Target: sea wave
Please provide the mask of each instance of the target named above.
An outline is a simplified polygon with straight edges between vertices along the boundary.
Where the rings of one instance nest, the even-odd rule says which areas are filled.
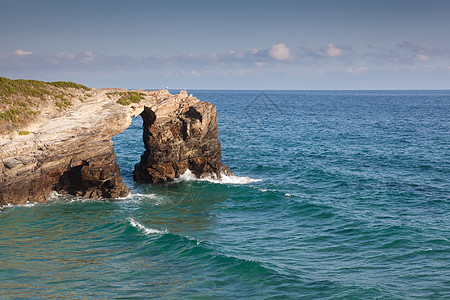
[[[118,198],[118,199],[123,200],[137,200],[152,199],[156,199],[161,196],[159,196],[155,194],[150,194],[134,193],[130,192],[127,196]]]
[[[285,196],[283,197],[292,197],[296,196],[295,194],[287,193],[284,192],[276,189],[271,189],[255,187],[255,189],[263,193],[269,193],[267,192],[277,193],[281,193]]]
[[[218,178],[214,176],[210,176],[202,178],[197,178],[189,169],[179,177],[174,180],[173,182],[191,181],[205,181],[213,183],[224,184],[246,184],[263,181],[261,180],[263,179],[254,179],[249,177],[241,176],[237,176],[233,175],[229,176],[222,173],[220,178]]]
[[[38,204],[37,202],[30,202],[26,201],[28,202],[24,204],[16,204],[14,205],[9,203],[4,205],[0,206],[0,209],[2,209],[16,207],[32,207]]]
[[[1,209],[10,208],[16,206],[14,205],[13,205],[9,203],[8,204],[2,205],[0,208]]]
[[[97,199],[89,198],[85,198],[68,194],[61,194],[55,191],[52,191],[49,195],[49,197],[47,201],[48,204],[58,203],[67,203],[88,202],[93,202],[98,201],[104,199],[102,198]]]
[[[130,224],[131,225],[139,230],[143,232],[147,235],[158,234],[166,234],[169,232],[166,230],[160,230],[149,228],[140,223],[132,218],[129,218],[128,220]]]

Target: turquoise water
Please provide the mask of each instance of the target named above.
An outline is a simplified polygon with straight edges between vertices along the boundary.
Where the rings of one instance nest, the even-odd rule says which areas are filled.
[[[8,207],[0,210],[0,298],[46,298],[93,299],[119,298],[136,299],[162,298],[345,299],[450,299],[450,91],[267,91],[262,94],[258,91],[188,91],[202,100],[211,102],[218,107],[223,160],[238,176],[223,181],[196,181],[186,175],[183,181],[161,186],[133,183],[131,171],[143,152],[141,118],[136,118],[128,129],[113,139],[123,178],[133,192],[128,198],[98,201],[53,195],[49,204]]]

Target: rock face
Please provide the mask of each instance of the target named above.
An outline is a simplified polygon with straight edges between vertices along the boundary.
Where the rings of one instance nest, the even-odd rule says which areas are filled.
[[[112,143],[112,137],[126,129],[130,124],[132,118],[141,114],[144,120],[143,138],[146,149],[135,169],[134,176],[136,180],[154,183],[163,183],[174,179],[189,169],[198,177],[209,176],[221,177],[221,173],[231,174],[228,168],[221,163],[221,147],[218,139],[217,114],[215,107],[211,103],[202,102],[184,92],[172,96],[167,90],[151,91],[139,90],[142,100],[138,103],[123,105],[117,103],[119,95],[129,91],[121,89],[92,89],[87,96],[83,95],[82,101],[75,101],[71,107],[62,111],[44,111],[38,122],[24,128],[30,134],[22,135],[0,136],[0,207],[9,204],[21,204],[29,202],[43,203],[47,200],[51,191],[88,198],[113,198],[125,196],[130,192],[122,181]]]
[[[154,183],[163,183],[177,178],[189,169],[196,177],[212,176],[220,179],[221,174],[231,174],[230,169],[221,163],[221,145],[218,139],[218,114],[213,104],[202,102],[190,101],[186,93],[180,92],[179,101],[164,104],[156,111],[146,107],[141,114],[144,121],[143,141],[146,149],[139,164],[136,164],[133,174],[135,180]]]
[[[28,202],[45,202],[51,191],[56,191],[62,194],[68,194],[88,198],[106,198],[127,196],[129,190],[122,181],[111,141],[106,140],[102,141],[86,140],[86,143],[81,151],[79,150],[74,153],[70,153],[73,149],[67,151],[73,144],[67,148],[61,145],[55,147],[54,152],[49,149],[37,149],[33,158],[31,154],[26,157],[10,158],[3,160],[3,173],[8,175],[6,182],[2,180],[0,191],[0,205],[9,204],[20,204]]]

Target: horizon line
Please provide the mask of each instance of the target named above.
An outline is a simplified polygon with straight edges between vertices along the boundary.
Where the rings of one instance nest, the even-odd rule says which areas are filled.
[[[177,90],[181,91],[183,90],[190,91],[188,90],[211,91],[450,91],[450,88],[424,89],[212,89],[190,88],[167,88],[167,90],[173,90],[171,91]],[[145,88],[143,90],[160,90],[166,88],[155,88],[157,89],[149,88]],[[143,88],[135,88],[137,89],[131,88],[127,88],[130,90],[138,90]]]

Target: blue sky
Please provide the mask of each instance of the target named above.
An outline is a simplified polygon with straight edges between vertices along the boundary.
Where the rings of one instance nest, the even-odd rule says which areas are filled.
[[[0,0],[0,75],[12,78],[30,78],[48,81],[63,80],[75,81],[94,87],[155,88],[220,89],[450,89],[450,1],[433,0],[423,1],[412,0],[370,1],[365,0],[257,1],[94,1],[42,0],[38,1]]]

